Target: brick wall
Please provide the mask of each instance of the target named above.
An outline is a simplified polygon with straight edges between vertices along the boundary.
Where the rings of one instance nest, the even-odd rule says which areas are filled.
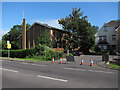
[[[64,39],[63,38],[65,34],[62,33],[64,32],[54,29],[54,30],[49,28],[36,23],[37,24],[35,24],[30,28],[26,31],[26,48],[34,48],[35,45],[38,45],[38,38],[42,33],[44,30],[47,30],[48,34],[49,34],[53,49],[54,48],[62,48],[65,46],[61,43]],[[21,47],[22,47],[21,41],[22,43],[21,38],[22,40],[21,36],[19,39],[19,43]],[[62,51],[63,51],[63,49],[57,49],[55,50]],[[52,30],[52,34],[51,32]]]
[[[54,50],[59,51],[64,51],[64,48],[53,48]]]

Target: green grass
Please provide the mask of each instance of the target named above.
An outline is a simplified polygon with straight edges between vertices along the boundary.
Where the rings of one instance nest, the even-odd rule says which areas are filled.
[[[34,58],[14,58],[12,59],[20,60],[33,61],[38,61],[47,62],[48,60],[43,60]],[[50,61],[51,61],[53,60],[49,60]]]
[[[22,60],[31,61],[39,61],[46,62],[46,60],[37,59],[33,58],[9,58],[10,59]],[[3,58],[7,58],[9,57],[1,57]],[[47,61],[48,61],[48,60],[47,59]],[[51,61],[52,61],[52,60],[51,59]]]
[[[109,64],[112,68],[119,69],[120,69],[120,66],[116,64],[110,63]]]

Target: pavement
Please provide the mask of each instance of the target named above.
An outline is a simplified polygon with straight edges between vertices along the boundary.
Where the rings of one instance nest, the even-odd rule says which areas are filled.
[[[96,62],[97,65],[101,67],[110,69],[115,70],[120,70],[120,69],[112,68],[112,66],[105,64],[105,61],[100,61]]]
[[[66,62],[66,60],[63,60],[63,64],[59,64],[59,60],[55,61],[55,63],[54,64],[50,62],[37,62],[13,60],[5,58],[1,58],[0,62],[2,62],[2,68],[0,68],[2,71],[2,87],[5,88],[118,88],[118,71],[102,67],[101,67],[95,63],[98,62],[100,62],[101,57],[99,56],[82,56],[80,57],[75,57],[76,61],[74,62]],[[92,58],[94,58],[94,65],[93,67],[89,66],[91,57]],[[84,65],[80,65],[81,59],[84,57]]]

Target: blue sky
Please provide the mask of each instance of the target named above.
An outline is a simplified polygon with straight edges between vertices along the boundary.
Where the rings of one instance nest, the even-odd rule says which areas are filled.
[[[2,28],[3,34],[7,32],[11,29],[13,25],[22,24],[23,14],[23,9],[24,11],[24,16],[26,20],[27,23],[32,24],[36,21],[38,22],[50,24],[48,25],[56,27],[61,28],[59,24],[57,22],[58,19],[64,18],[69,15],[72,11],[72,8],[75,7],[79,8],[80,6],[81,10],[85,13],[83,14],[88,16],[88,21],[93,25],[101,27],[105,22],[108,22],[112,20],[117,20],[118,18],[118,2],[55,2],[57,3],[53,2],[2,2]]]

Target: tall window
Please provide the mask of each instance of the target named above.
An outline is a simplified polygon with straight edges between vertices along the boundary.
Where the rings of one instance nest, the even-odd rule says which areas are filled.
[[[104,31],[107,32],[107,26],[104,26]]]
[[[102,50],[102,46],[99,45],[98,47]]]
[[[99,40],[100,41],[102,41],[102,37],[100,35]]]
[[[112,35],[112,40],[116,40],[116,35]]]
[[[103,46],[103,49],[106,50],[107,48],[107,46]]]
[[[106,36],[102,37],[103,39],[103,41],[106,41]]]

